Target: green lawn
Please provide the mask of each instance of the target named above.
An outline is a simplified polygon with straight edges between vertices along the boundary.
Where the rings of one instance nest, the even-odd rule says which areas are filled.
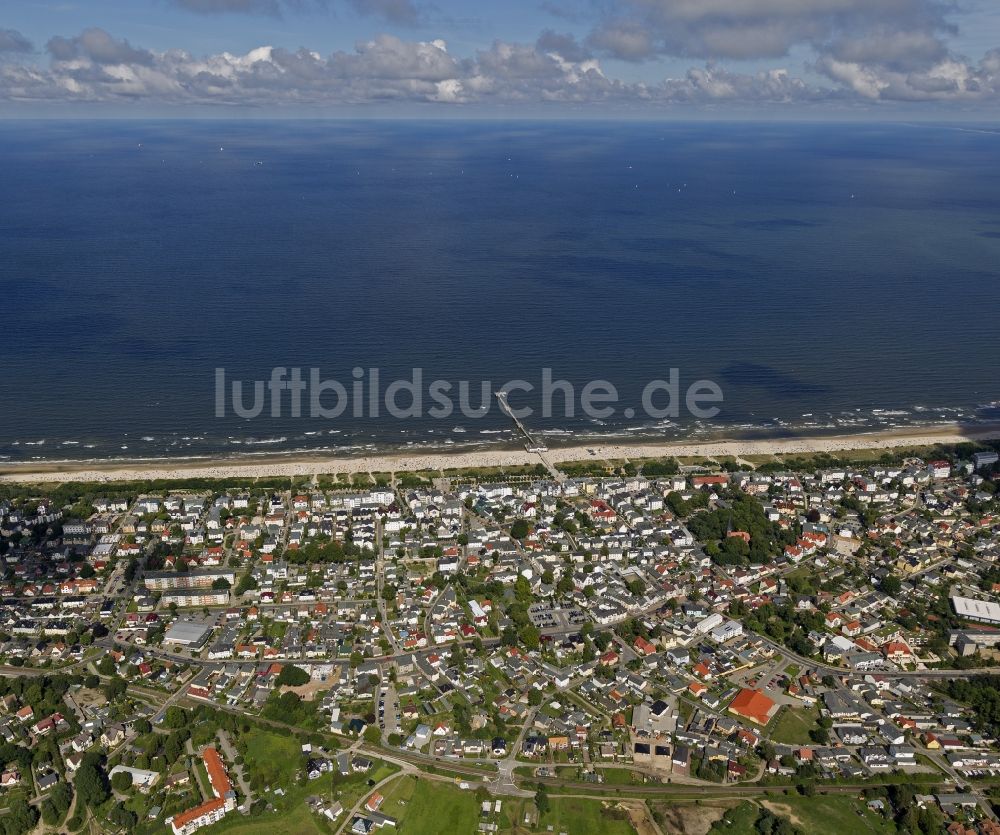
[[[294,781],[301,757],[301,745],[294,737],[281,735],[264,730],[254,729],[243,737],[246,747],[244,757],[248,769],[251,774],[259,774],[266,785],[287,787]]]
[[[372,771],[367,776],[369,780],[376,784],[384,779],[400,770],[398,766],[388,763],[376,761]]]
[[[791,819],[793,823],[805,831],[817,835],[839,835],[851,832],[876,833],[895,833],[897,828],[882,816],[867,809],[863,800],[851,795],[820,795],[809,797],[791,795],[765,802],[775,813]]]
[[[812,709],[790,708],[786,707],[781,709],[780,714],[771,727],[771,740],[776,743],[805,745],[810,743],[809,731],[817,726],[817,713]]]
[[[634,835],[634,831],[625,813],[607,808],[605,803],[599,800],[589,800],[577,798],[562,798],[550,795],[550,810],[540,817],[537,831],[545,832],[550,825],[554,833],[566,832],[572,835]]]
[[[210,835],[226,832],[235,835],[327,835],[332,829],[324,828],[303,802],[289,811],[256,820],[243,820],[238,813],[231,813],[222,822],[203,830]]]
[[[595,770],[604,777],[604,783],[608,785],[636,785],[645,783],[645,779],[643,775],[629,769],[617,768],[602,768],[598,766]]]
[[[854,796],[834,795],[807,797],[791,795],[763,801],[763,805],[776,815],[788,819],[801,830],[812,835],[840,835],[852,832],[864,833],[868,835],[886,835],[896,832],[896,827],[880,815],[868,810],[863,801]],[[711,832],[729,835],[759,835],[755,824],[761,808],[755,803],[744,801],[724,814],[724,818],[716,823]]]
[[[284,796],[277,796],[272,793],[263,795],[274,807],[273,811],[250,819],[245,818],[237,811],[231,812],[220,822],[203,830],[208,835],[217,835],[233,833],[237,835],[331,835],[335,828],[333,824],[312,814],[306,803],[306,797],[316,793],[314,784],[303,786],[294,785]]]
[[[386,798],[379,810],[385,814],[395,818],[399,821],[399,830],[407,835],[438,835],[446,830],[450,835],[472,835],[477,832],[479,820],[479,806],[474,792],[440,781],[404,776],[387,785],[382,792]]]

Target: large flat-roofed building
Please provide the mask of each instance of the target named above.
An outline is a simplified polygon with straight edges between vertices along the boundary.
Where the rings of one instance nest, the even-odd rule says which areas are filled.
[[[226,605],[229,600],[229,594],[227,590],[214,590],[210,588],[174,588],[163,592],[161,599],[162,604],[176,603],[179,607]]]
[[[212,631],[212,627],[201,622],[186,620],[179,620],[174,622],[166,632],[163,639],[163,644],[177,644],[189,647],[199,648],[205,645]]]
[[[956,614],[961,618],[972,621],[994,624],[1000,624],[1000,604],[993,602],[957,596],[952,596],[951,601]]]
[[[974,467],[977,469],[990,466],[997,463],[1000,457],[996,451],[988,450],[974,453],[973,458]]]
[[[227,568],[197,569],[183,572],[171,571],[147,572],[144,576],[144,582],[147,589],[155,591],[163,591],[169,589],[182,589],[211,588],[213,583],[219,579],[224,579],[232,585],[235,580],[235,571]]]

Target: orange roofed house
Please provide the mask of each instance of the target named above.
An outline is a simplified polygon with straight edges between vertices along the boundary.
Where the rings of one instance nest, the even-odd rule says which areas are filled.
[[[729,712],[752,721],[762,726],[766,725],[775,711],[777,704],[761,691],[747,688],[743,688],[736,696],[728,707]]]
[[[206,747],[202,752],[202,757],[215,797],[193,808],[176,815],[169,821],[174,835],[189,835],[200,828],[220,821],[227,813],[235,808],[235,793],[223,762],[216,749],[212,747]]]
[[[193,808],[176,815],[171,819],[171,828],[175,835],[189,835],[201,827],[213,824],[223,819],[226,813],[225,801],[219,798],[214,798]]]
[[[203,750],[202,755],[206,770],[209,776],[213,791],[216,797],[227,801],[230,810],[235,807],[235,794],[223,762],[217,751],[214,747],[208,747]]]

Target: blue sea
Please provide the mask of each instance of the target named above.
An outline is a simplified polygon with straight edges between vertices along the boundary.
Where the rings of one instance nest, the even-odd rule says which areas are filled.
[[[424,380],[471,381],[471,404],[479,404],[480,381],[540,381],[543,367],[578,389],[596,378],[614,384],[620,401],[612,416],[531,415],[525,422],[551,444],[612,436],[636,439],[851,431],[914,423],[997,421],[1000,395],[1000,132],[986,125],[288,121],[7,122],[0,126],[0,363],[0,462],[61,458],[141,458],[397,446],[458,448],[513,442],[512,424],[489,397],[477,414],[400,419],[348,411],[336,418],[269,417],[216,416],[216,368],[230,380],[267,380],[275,366],[314,368],[351,389],[354,368],[377,368],[384,385],[421,367]],[[724,395],[717,417],[649,417],[638,408],[643,386],[677,368],[682,390],[697,379],[714,380]],[[510,395],[517,404],[538,407],[538,391]]]

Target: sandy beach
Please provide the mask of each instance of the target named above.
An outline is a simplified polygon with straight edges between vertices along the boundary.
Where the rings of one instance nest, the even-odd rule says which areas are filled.
[[[436,471],[463,468],[514,467],[541,463],[540,457],[523,449],[463,451],[459,452],[391,452],[358,456],[297,453],[254,458],[192,459],[122,462],[40,462],[0,465],[0,482],[116,481],[197,478],[225,479],[231,478],[290,477],[304,475],[379,472]],[[759,456],[884,449],[1000,439],[1000,426],[974,427],[946,425],[904,428],[858,434],[757,439],[718,439],[706,441],[659,443],[601,443],[551,448],[546,455],[555,464],[567,462],[653,458],[668,456],[708,458]]]

